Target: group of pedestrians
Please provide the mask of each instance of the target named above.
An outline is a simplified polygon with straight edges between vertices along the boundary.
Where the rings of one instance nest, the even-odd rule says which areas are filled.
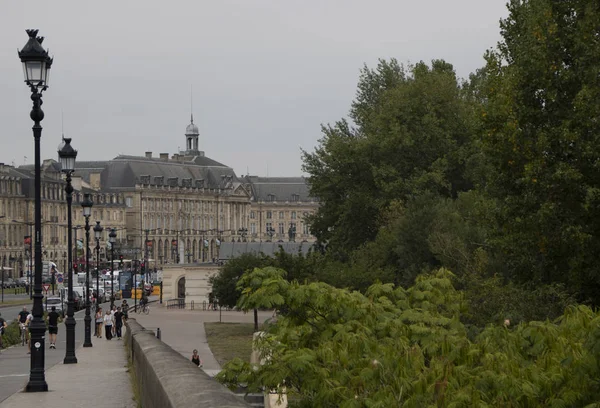
[[[95,321],[96,325],[95,336],[102,339],[102,334],[103,326],[106,340],[111,340],[115,335],[119,341],[122,337],[122,329],[124,318],[126,319],[126,314],[123,312],[121,307],[114,306],[111,308],[107,309],[104,314],[102,307],[98,307],[95,316]],[[125,301],[123,305],[127,305]]]

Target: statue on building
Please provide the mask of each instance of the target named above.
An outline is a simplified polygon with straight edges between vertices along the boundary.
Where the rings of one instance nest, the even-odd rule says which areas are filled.
[[[296,228],[295,224],[291,224],[288,230],[289,242],[295,242]]]

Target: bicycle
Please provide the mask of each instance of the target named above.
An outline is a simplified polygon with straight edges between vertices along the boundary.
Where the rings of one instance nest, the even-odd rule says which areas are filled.
[[[149,313],[149,308],[148,304],[142,304],[144,305],[139,305],[137,308],[137,313],[140,314],[143,312],[144,314],[148,315]]]
[[[27,327],[24,323],[20,323],[20,334],[22,346],[26,346],[25,345],[27,341]]]

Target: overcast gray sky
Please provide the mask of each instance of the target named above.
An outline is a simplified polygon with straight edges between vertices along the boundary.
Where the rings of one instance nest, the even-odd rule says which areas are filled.
[[[293,176],[302,174],[299,147],[312,150],[320,137],[320,124],[333,122],[347,115],[362,65],[374,66],[379,58],[396,57],[401,63],[442,58],[453,64],[463,78],[483,64],[482,54],[499,41],[499,19],[506,16],[505,0],[300,0],[241,0],[189,1],[117,0],[90,1],[74,0],[0,0],[0,162],[19,165],[33,162],[33,140],[29,112],[31,104],[16,51],[26,43],[26,28],[38,28],[55,59],[49,90],[45,93],[42,144],[42,158],[55,158],[61,135],[61,112],[64,112],[65,137],[71,137],[81,160],[106,160],[121,154],[143,155],[145,151],[174,153],[185,146],[184,132],[190,118],[190,89],[193,85],[193,114],[201,132],[200,143],[207,156],[233,167],[238,174]]]

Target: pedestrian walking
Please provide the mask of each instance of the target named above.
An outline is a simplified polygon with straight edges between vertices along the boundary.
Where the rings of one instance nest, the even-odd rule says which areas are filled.
[[[114,323],[113,316],[110,310],[107,310],[104,319],[103,324],[104,322],[106,340],[110,340],[112,339],[113,321]]]
[[[128,318],[128,312],[129,306],[126,299],[123,299],[122,305],[121,307],[123,315],[124,320],[126,321]]]
[[[117,309],[116,305],[113,305],[111,309],[111,315],[113,320],[112,333],[112,337],[115,337],[116,335],[116,325],[114,324],[115,320],[115,314]]]
[[[203,366],[202,360],[199,357],[197,349],[195,349],[194,348],[193,353],[191,360],[196,366],[201,367]]]
[[[118,340],[121,340],[122,334],[123,317],[124,315],[122,311],[121,312],[121,307],[118,307],[117,310],[114,315],[114,319],[116,336]]]
[[[96,327],[96,335],[98,338],[102,338],[102,332],[103,318],[102,309],[100,306],[97,310],[95,317]]]
[[[4,346],[3,345],[3,337],[5,329],[8,326],[5,320],[1,316],[1,312],[0,315],[0,348],[1,350]]]
[[[58,330],[58,321],[59,315],[56,311],[56,307],[52,305],[51,312],[50,311],[47,316],[48,329],[50,345],[49,348],[52,349],[56,349],[56,341]]]

